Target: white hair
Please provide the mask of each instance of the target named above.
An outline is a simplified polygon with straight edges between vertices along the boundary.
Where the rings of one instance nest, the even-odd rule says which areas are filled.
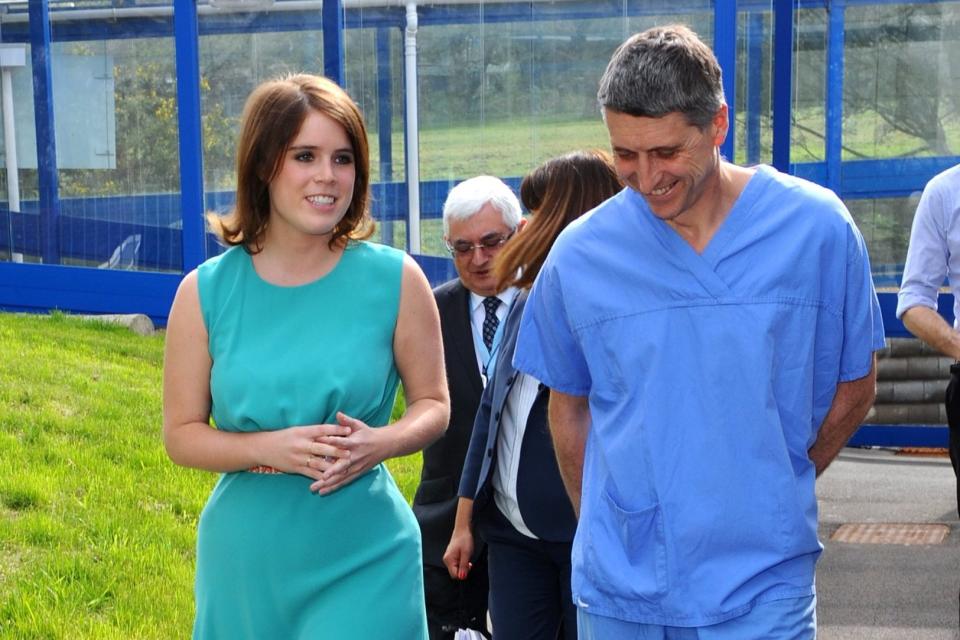
[[[511,229],[515,229],[519,225],[522,218],[522,211],[520,203],[513,191],[500,179],[492,176],[482,175],[465,180],[451,189],[444,204],[442,216],[444,237],[449,234],[450,220],[465,220],[476,214],[488,203],[501,214],[504,225]]]

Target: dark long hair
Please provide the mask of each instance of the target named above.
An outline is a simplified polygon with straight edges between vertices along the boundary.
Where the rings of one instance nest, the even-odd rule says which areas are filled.
[[[355,179],[351,203],[348,210],[332,232],[330,246],[352,239],[364,239],[373,234],[374,226],[368,211],[369,189],[369,151],[365,126],[359,107],[340,86],[325,77],[306,74],[285,76],[264,82],[253,91],[245,104],[237,150],[237,187],[235,209],[224,217],[208,213],[207,220],[212,230],[227,245],[244,245],[252,254],[261,251],[259,243],[269,223],[270,209],[269,184],[280,171],[284,155],[311,110],[332,118],[344,128],[354,153]]]
[[[551,247],[562,230],[572,221],[620,191],[623,186],[607,153],[599,150],[573,152],[548,160],[523,178],[520,188],[521,200],[525,208],[532,213],[532,218],[519,234],[508,243],[496,258],[495,269],[497,289],[501,291],[511,286],[529,289],[538,274]]]

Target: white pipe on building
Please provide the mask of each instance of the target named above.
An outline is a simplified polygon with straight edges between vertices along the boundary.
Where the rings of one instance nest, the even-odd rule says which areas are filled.
[[[406,5],[406,19],[404,56],[405,62],[405,93],[406,115],[405,122],[406,178],[408,194],[408,220],[409,254],[421,254],[420,206],[419,181],[418,112],[417,38],[418,19],[416,2],[412,1]]]
[[[3,68],[0,72],[0,79],[2,79],[2,102],[5,161],[8,191],[8,206],[11,213],[20,212],[20,196],[17,160],[12,88],[12,74],[10,68]],[[23,253],[13,252],[13,231],[11,222],[9,230],[10,256],[12,262],[23,263]]]
[[[25,48],[16,46],[0,48],[0,91],[2,91],[2,109],[5,163],[7,181],[8,201],[8,208],[11,213],[20,212],[21,208],[16,141],[16,132],[14,112],[14,101],[12,85],[12,67],[25,65]],[[10,220],[8,229],[10,248],[10,256],[11,262],[23,263],[23,254],[12,250],[13,244],[13,235],[12,220]]]
[[[4,144],[5,164],[8,183],[8,202],[11,212],[20,212],[21,205],[18,172],[13,94],[12,85],[12,73],[10,67],[4,67],[0,73],[2,80],[2,101]]]

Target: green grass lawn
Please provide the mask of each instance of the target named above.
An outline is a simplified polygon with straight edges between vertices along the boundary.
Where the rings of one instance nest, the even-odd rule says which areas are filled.
[[[609,151],[610,146],[608,134],[598,111],[596,116],[588,119],[558,120],[519,118],[507,121],[501,120],[487,121],[474,126],[459,126],[421,129],[419,133],[420,180],[462,180],[474,175],[487,174],[503,177],[521,177],[549,158],[576,150],[597,148]],[[402,131],[395,131],[392,140],[394,166],[392,181],[404,181],[404,136]],[[370,134],[372,181],[379,181],[379,148],[375,131]]]
[[[610,151],[608,134],[598,111],[593,116],[576,119],[518,118],[511,120],[488,120],[474,125],[424,128],[419,131],[420,180],[460,180],[483,173],[504,177],[521,177],[547,159],[575,150],[597,148]],[[866,110],[845,115],[843,126],[843,160],[924,156],[934,154],[933,150],[917,151],[924,145],[923,140],[887,125],[876,112]],[[795,109],[795,125],[792,135],[791,161],[798,163],[824,161],[825,114],[822,107]],[[404,181],[404,139],[402,130],[393,133],[393,181]],[[746,114],[740,112],[735,126],[738,137],[736,162],[743,164],[747,162],[745,144]],[[763,119],[761,129],[761,161],[768,162],[773,133],[768,119]],[[375,131],[370,131],[372,181],[379,181],[379,148]],[[946,141],[952,146],[960,143],[960,123],[952,121],[945,126]]]
[[[0,314],[0,460],[4,462],[0,480],[0,638],[57,638],[164,639],[189,637],[193,614],[194,545],[197,519],[217,475],[178,467],[167,459],[161,440],[161,404],[162,336],[140,337],[124,329],[57,315],[47,318]],[[409,501],[419,476],[420,456],[416,455],[388,463]]]

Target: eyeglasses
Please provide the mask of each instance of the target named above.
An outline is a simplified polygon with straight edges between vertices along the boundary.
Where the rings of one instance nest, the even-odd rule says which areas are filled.
[[[464,257],[473,253],[476,249],[480,249],[485,252],[491,252],[499,248],[514,235],[515,229],[506,234],[496,233],[491,233],[482,237],[477,244],[472,244],[464,240],[457,241],[452,244],[446,243],[447,250],[454,256],[459,257]]]

